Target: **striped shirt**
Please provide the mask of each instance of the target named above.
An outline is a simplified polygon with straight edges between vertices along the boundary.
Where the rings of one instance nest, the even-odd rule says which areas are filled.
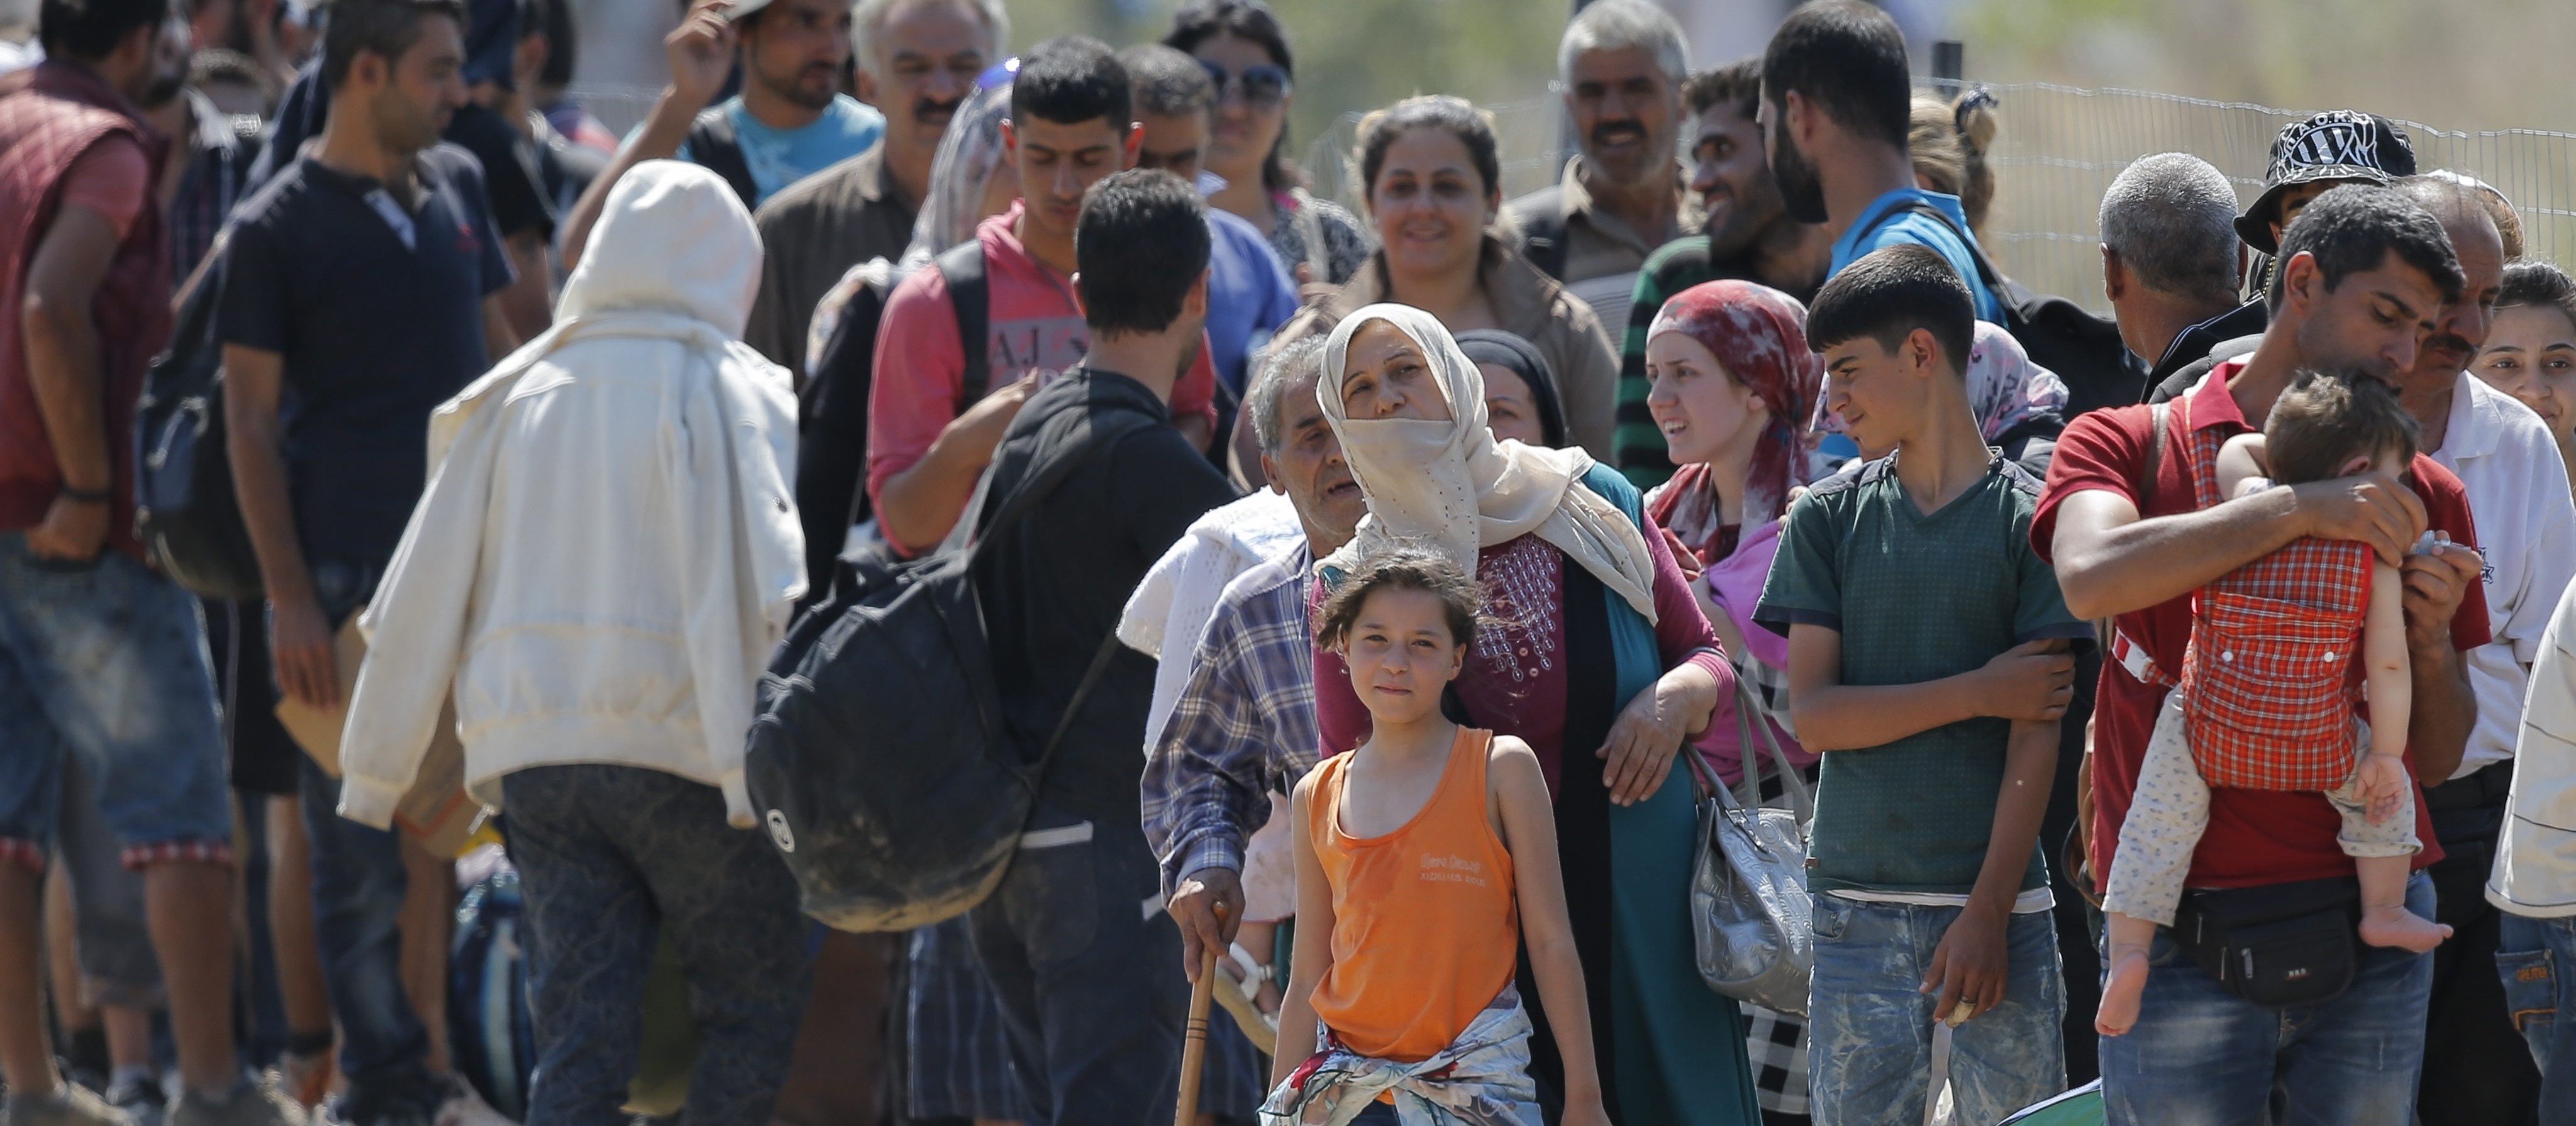
[[[1182,877],[1210,866],[1242,871],[1247,840],[1271,815],[1270,793],[1283,792],[1317,764],[1320,744],[1314,710],[1313,646],[1306,613],[1307,575],[1314,557],[1302,542],[1292,552],[1245,572],[1228,585],[1209,621],[1188,680],[1161,737],[1149,747],[1141,784],[1143,826],[1160,859],[1166,898]]]

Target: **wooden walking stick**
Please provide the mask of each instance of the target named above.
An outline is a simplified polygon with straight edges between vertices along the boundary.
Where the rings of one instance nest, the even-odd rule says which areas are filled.
[[[1216,978],[1217,946],[1212,943],[1204,943],[1187,1019],[1174,1126],[1194,1126],[1202,1078],[1212,990]],[[1216,910],[1221,925],[1224,909],[1220,905]]]

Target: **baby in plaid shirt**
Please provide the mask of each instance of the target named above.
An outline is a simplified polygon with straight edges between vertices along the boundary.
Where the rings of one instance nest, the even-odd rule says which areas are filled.
[[[2418,852],[2411,780],[2403,759],[2412,700],[2402,618],[2400,573],[2360,543],[2306,537],[2219,579],[2195,594],[2193,632],[2181,682],[2158,719],[2115,853],[2105,896],[2111,969],[2097,1016],[2097,1032],[2121,1036],[2135,1022],[2149,970],[2148,948],[2159,925],[2172,925],[2195,848],[2207,824],[2210,785],[2273,790],[2322,790],[2341,816],[2340,846],[2355,861],[2364,911],[2358,934],[2371,945],[2427,952],[2449,936],[2451,929],[2410,913],[2403,904],[2412,855]],[[2386,384],[2371,376],[2302,372],[2279,398],[2261,433],[2231,438],[2192,474],[2213,474],[2220,497],[2379,470],[2401,474],[2417,450],[2417,425]],[[2361,686],[2347,675],[2356,642],[2365,661]],[[2368,722],[2354,718],[2355,692],[2365,684]]]

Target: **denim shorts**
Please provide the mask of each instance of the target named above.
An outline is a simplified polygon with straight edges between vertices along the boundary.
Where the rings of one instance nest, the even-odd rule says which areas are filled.
[[[64,756],[77,754],[96,794],[100,815],[122,848],[121,861],[131,869],[164,859],[231,863],[232,817],[222,736],[201,620],[196,599],[131,556],[109,550],[89,564],[66,564],[39,558],[29,550],[25,532],[0,533],[0,857],[40,870],[55,828]]]
[[[1818,1126],[1909,1126],[1924,1121],[1937,996],[1920,991],[1934,954],[1962,908],[1857,901],[1823,892],[1812,897],[1815,961],[1809,1021],[1810,1110]],[[2012,915],[2006,928],[2007,976],[2005,1002],[1955,1028],[1950,1081],[1959,1122],[1990,1123],[2063,1090],[2065,1070],[2062,1026],[2065,998],[2052,914],[2042,912]]]

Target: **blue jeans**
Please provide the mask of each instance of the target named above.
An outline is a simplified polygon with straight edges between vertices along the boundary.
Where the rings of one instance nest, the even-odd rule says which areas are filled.
[[[194,597],[130,556],[111,550],[85,565],[38,559],[21,532],[0,533],[0,859],[41,872],[56,827],[64,761],[75,754],[94,789],[100,816],[122,848],[122,862],[130,868],[169,858],[230,862],[233,823],[224,749],[204,635]]]
[[[1937,995],[1920,990],[1935,952],[1961,908],[1859,902],[1820,892],[1813,896],[1812,923],[1816,949],[1808,1028],[1810,1107],[1816,1126],[1917,1126],[1924,1121]],[[1991,1123],[2065,1088],[2063,1033],[2064,988],[2051,913],[2013,914],[2006,932],[2008,967],[2005,1002],[1955,1029],[1949,1075],[1957,1122]]]
[[[1042,803],[1030,823],[1034,831],[1057,830],[1056,844],[1021,848],[998,890],[969,914],[977,955],[1001,1003],[1016,1073],[1033,1113],[1029,1126],[1123,1126],[1172,1120],[1189,984],[1180,970],[1181,940],[1175,923],[1161,910],[1159,865],[1139,827],[1086,823]]]
[[[343,1035],[338,1065],[349,1086],[340,1108],[343,1120],[359,1126],[406,1108],[435,1104],[442,1093],[427,1067],[428,1035],[403,988],[399,921],[408,883],[397,830],[380,830],[340,817],[335,810],[341,786],[308,756],[300,756],[299,804],[310,842],[317,943],[331,1009]]]
[[[2529,1044],[2542,1077],[2539,1120],[2546,1123],[2576,1122],[2576,917],[2534,919],[2502,911],[2496,965],[2505,991],[2508,1014]],[[2566,1028],[2557,1027],[2560,1013],[2572,1014]]]
[[[2149,951],[2151,969],[2137,1022],[2129,1034],[2100,1040],[2107,1124],[2113,1126],[2407,1126],[2413,1120],[2433,972],[2432,956],[2365,946],[2354,980],[2344,995],[2321,1005],[2283,1009],[2262,1007],[2223,990],[2160,927]],[[2407,907],[2422,918],[2434,918],[2435,896],[2430,876],[2418,871],[2407,884]]]
[[[308,756],[299,756],[298,802],[310,843],[317,942],[331,1008],[343,1036],[338,1067],[349,1083],[339,1107],[343,1120],[360,1125],[405,1109],[437,1105],[446,1091],[427,1069],[428,1036],[402,985],[400,917],[408,886],[398,830],[379,830],[338,816],[336,808],[342,787]],[[334,629],[366,605],[381,574],[379,567],[316,559],[310,566],[315,588],[326,621]]]
[[[502,779],[511,857],[519,867],[529,938],[526,952],[537,1061],[526,1121],[551,1126],[624,1126],[630,1117],[619,1110],[637,1073],[643,1025],[642,998],[658,936],[668,936],[680,956],[698,1043],[682,1121],[693,1126],[759,1126],[767,1121],[789,1065],[810,992],[812,959],[794,880],[761,832],[730,829],[718,789],[664,772],[637,767],[587,764],[525,768]]]

